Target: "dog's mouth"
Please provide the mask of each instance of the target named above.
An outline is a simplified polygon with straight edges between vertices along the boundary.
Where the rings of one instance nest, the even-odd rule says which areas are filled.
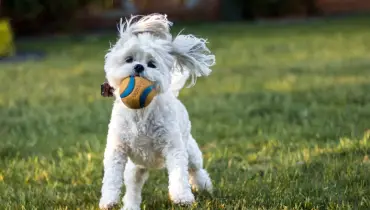
[[[131,76],[135,76],[133,77],[137,76],[135,77],[141,77],[152,82],[153,84],[154,89],[160,93],[161,91],[160,92],[160,87],[159,82],[155,81],[154,81],[151,79],[147,77],[142,73],[136,73],[136,72],[130,75]]]

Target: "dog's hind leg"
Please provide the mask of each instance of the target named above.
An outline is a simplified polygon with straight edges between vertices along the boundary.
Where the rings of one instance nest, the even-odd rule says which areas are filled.
[[[147,169],[137,167],[133,162],[129,159],[126,166],[124,174],[124,181],[126,189],[126,191],[123,200],[124,205],[123,210],[140,210],[140,206],[142,198],[142,188],[145,182],[148,178],[149,174]]]
[[[189,138],[187,148],[189,160],[189,181],[193,189],[194,190],[198,191],[205,190],[211,193],[213,188],[211,180],[209,176],[209,175],[205,169],[203,169],[203,160],[202,153],[199,148],[194,138],[190,135]]]

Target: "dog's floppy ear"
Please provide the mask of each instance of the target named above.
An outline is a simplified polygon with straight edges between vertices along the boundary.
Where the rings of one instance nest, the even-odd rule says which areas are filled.
[[[101,85],[101,95],[104,97],[111,97],[115,96],[113,94],[114,89],[110,86],[107,80],[102,84]]]
[[[164,15],[155,13],[149,15],[143,16],[139,15],[133,16],[132,15],[128,21],[127,18],[124,22],[122,18],[120,21],[119,28],[120,37],[124,39],[136,34],[147,32],[152,34],[158,37],[164,39],[169,40],[173,39],[169,31],[170,26],[172,26],[172,22],[168,21],[167,19],[167,15]]]
[[[207,76],[213,71],[209,68],[215,64],[215,57],[210,51],[206,45],[207,40],[196,37],[192,35],[178,35],[173,41],[173,50],[171,53],[175,56],[176,62],[174,68],[175,70],[186,71],[190,72],[192,79],[190,86],[194,85],[196,82],[196,78],[202,76]]]

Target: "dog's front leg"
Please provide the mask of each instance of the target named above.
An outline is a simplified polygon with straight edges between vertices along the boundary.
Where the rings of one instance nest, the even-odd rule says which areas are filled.
[[[145,182],[148,179],[149,175],[148,170],[137,166],[129,159],[125,169],[124,176],[124,181],[126,189],[126,192],[123,199],[124,207],[120,210],[140,210],[140,206],[142,199],[142,189]]]
[[[104,172],[103,183],[101,191],[101,197],[99,205],[100,209],[110,209],[117,205],[119,201],[120,193],[123,182],[123,176],[125,168],[127,161],[127,156],[124,150],[122,142],[119,138],[119,134],[112,129],[109,129],[108,133],[106,149],[104,155]]]
[[[168,146],[164,150],[165,161],[168,172],[169,178],[169,195],[171,200],[176,204],[189,205],[193,203],[195,199],[193,193],[192,195],[191,187],[188,180],[189,175],[188,172],[188,156],[186,148],[181,138],[181,133],[171,135],[169,135],[167,140]]]

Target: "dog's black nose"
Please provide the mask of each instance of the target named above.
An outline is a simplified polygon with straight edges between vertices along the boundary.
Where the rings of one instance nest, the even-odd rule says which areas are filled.
[[[140,73],[144,71],[144,66],[140,64],[138,64],[134,66],[134,69],[136,73]]]

